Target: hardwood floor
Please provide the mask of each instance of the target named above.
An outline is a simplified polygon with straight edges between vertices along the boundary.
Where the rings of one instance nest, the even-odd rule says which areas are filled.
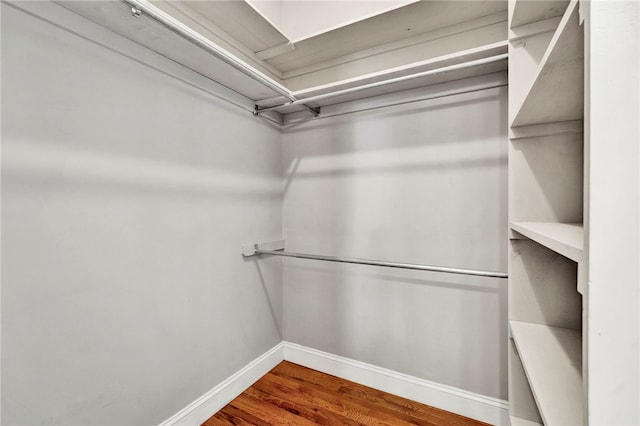
[[[396,396],[284,361],[203,424],[207,426],[230,425],[298,425],[302,426],[317,425],[402,425],[473,426],[487,424]]]

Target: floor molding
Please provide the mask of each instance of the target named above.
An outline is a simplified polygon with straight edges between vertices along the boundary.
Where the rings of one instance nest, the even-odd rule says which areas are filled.
[[[436,383],[366,363],[343,357],[289,342],[283,341],[203,395],[173,416],[163,422],[160,426],[188,425],[200,425],[240,394],[282,361],[286,360],[324,373],[329,374],[396,395],[495,425],[509,425],[508,405],[506,401],[481,395],[461,389]]]
[[[189,425],[200,425],[234,399],[272,369],[283,361],[284,346],[284,342],[281,342],[265,353],[248,364],[243,368],[197,399],[171,417],[160,424],[160,426]]]
[[[489,397],[450,386],[440,384],[373,365],[288,342],[283,342],[285,360],[325,373],[329,374],[396,395],[495,425],[510,425],[507,401]]]

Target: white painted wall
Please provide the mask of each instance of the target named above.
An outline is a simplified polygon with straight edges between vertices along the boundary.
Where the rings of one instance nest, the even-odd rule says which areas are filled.
[[[281,237],[281,139],[280,130],[208,94],[221,89],[208,80],[52,4],[20,3],[32,11],[84,35],[80,37],[2,2],[2,425],[76,424],[142,425],[159,423],[281,341],[281,270],[279,261],[245,262],[240,253],[240,243]],[[82,37],[90,38],[125,53],[121,54]]]
[[[592,1],[585,4],[588,15],[585,31],[588,55],[585,61],[587,104],[585,128],[588,136],[589,198],[587,202],[589,227],[588,246],[588,395],[589,425],[640,425],[640,309],[640,126],[638,120],[640,112],[640,4],[635,1]]]
[[[286,247],[290,251],[504,271],[507,267],[507,91],[505,87],[291,125],[284,133],[284,161],[285,175],[284,220]],[[284,273],[284,337],[288,341],[484,395],[507,399],[507,360],[506,280],[348,265],[287,258]]]

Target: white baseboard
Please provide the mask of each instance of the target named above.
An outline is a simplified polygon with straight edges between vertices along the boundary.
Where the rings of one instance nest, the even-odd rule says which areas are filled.
[[[159,426],[190,425],[200,425],[277,365],[284,360],[396,395],[475,419],[495,425],[510,425],[508,409],[508,405],[506,401],[477,394],[468,391],[418,378],[373,365],[288,342],[283,341],[196,400]]]
[[[328,374],[332,375],[396,395],[468,417],[495,425],[510,425],[507,401],[489,397],[450,386],[440,384],[362,362],[287,342],[283,342],[285,360]]]
[[[212,389],[191,403],[186,407],[171,417],[160,424],[160,426],[189,425],[200,425],[230,402],[263,376],[276,366],[283,361],[283,354],[284,342],[281,342]]]

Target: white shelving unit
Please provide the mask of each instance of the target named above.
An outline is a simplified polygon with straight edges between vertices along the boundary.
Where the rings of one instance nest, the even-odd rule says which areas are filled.
[[[580,425],[585,423],[586,410],[583,374],[583,289],[582,278],[586,269],[584,251],[585,228],[583,224],[584,184],[583,96],[584,36],[580,23],[578,2],[511,0],[509,5],[510,29],[510,86],[509,209],[511,235],[509,273],[509,317],[511,340],[509,347],[509,393],[511,421],[513,425]]]

